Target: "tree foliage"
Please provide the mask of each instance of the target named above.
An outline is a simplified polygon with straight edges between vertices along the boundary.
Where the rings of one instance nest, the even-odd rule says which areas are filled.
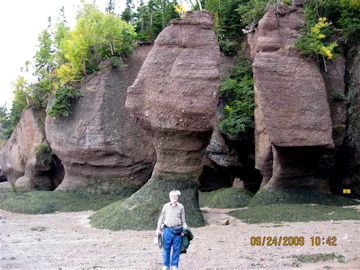
[[[254,25],[255,26],[265,13],[279,1],[275,0],[249,0],[247,1],[243,1],[241,2],[236,10],[236,12],[240,15],[243,27]]]
[[[311,56],[319,62],[321,58],[325,67],[325,70],[327,70],[326,65],[326,60],[331,60],[334,56],[334,50],[338,45],[336,41],[334,42],[328,41],[326,32],[331,32],[329,27],[333,24],[327,21],[326,17],[320,17],[318,21],[315,25],[311,27],[309,32],[299,37],[295,44],[295,47],[300,50],[301,54]]]
[[[205,9],[211,12],[214,16],[214,30],[218,37],[220,47],[222,51],[230,55],[235,54],[244,36],[243,29],[247,29],[254,28],[258,22],[268,9],[275,5],[276,1],[277,0],[206,0],[205,5]]]
[[[177,1],[171,2],[168,0],[149,0],[146,5],[143,0],[140,0],[140,4],[138,8],[137,7],[137,12],[133,12],[132,16],[135,27],[138,34],[138,41],[145,43],[149,43],[153,41],[162,30],[170,24],[171,19],[179,17],[178,13],[175,11],[174,4],[177,5]]]
[[[241,57],[237,65],[231,67],[230,77],[222,78],[220,96],[224,99],[226,104],[225,109],[225,114],[219,125],[219,129],[231,139],[236,139],[242,134],[247,132],[254,128],[254,110],[255,106],[254,99],[254,86],[251,62],[243,57]]]
[[[356,0],[308,0],[305,5],[305,25],[308,31],[318,22],[319,17],[325,17],[328,21],[332,23],[334,32],[333,31],[333,35],[344,43],[350,43],[350,44],[359,42],[360,24],[360,1]]]
[[[100,69],[104,60],[111,58],[111,66],[120,66],[116,63],[121,63],[123,58],[132,53],[136,34],[134,26],[120,19],[118,15],[114,13],[115,1],[109,0],[106,14],[100,11],[95,5],[83,4],[77,13],[77,23],[75,29],[70,29],[67,24],[64,7],[60,11],[60,17],[53,30],[51,17],[48,21],[48,27],[39,34],[37,49],[33,59],[35,63],[26,62],[25,67],[21,69],[22,73],[13,83],[14,95],[15,95],[10,113],[6,113],[1,119],[1,138],[8,138],[19,120],[22,112],[25,108],[30,107],[41,110],[45,110],[52,94],[56,99],[49,111],[50,115],[56,117],[60,115],[67,116],[72,102],[81,96],[77,85],[82,82],[84,76]]]
[[[336,48],[339,45],[353,46],[351,45],[359,42],[360,26],[360,1],[354,0],[310,0],[305,5],[305,17],[304,28],[300,30],[306,34],[300,36],[298,40],[295,44],[295,47],[304,55],[311,56],[320,63],[320,59],[324,65],[325,70],[327,70],[326,61],[334,58]]]
[[[133,18],[133,14],[134,4],[133,5],[132,0],[126,0],[126,6],[124,11],[123,11],[121,15],[121,19],[129,23],[130,22],[131,22]]]
[[[76,28],[66,33],[61,32],[58,34],[64,37],[58,42],[59,46],[59,58],[62,59],[62,62],[55,71],[58,78],[63,86],[75,80],[79,80],[84,76],[98,70],[102,61],[113,56],[123,57],[133,52],[133,42],[136,37],[135,28],[130,24],[123,21],[113,13],[108,13],[104,14],[93,5],[85,4],[79,12]]]
[[[0,106],[0,146],[2,146],[6,143],[5,142],[9,137],[9,132],[11,135],[12,130],[10,121],[9,120],[9,113],[8,113],[6,104],[2,105],[4,106]]]
[[[115,12],[115,0],[109,0],[107,4],[107,6],[105,10],[108,14],[109,13],[114,14]]]
[[[73,88],[69,88],[59,87],[55,93],[55,101],[53,105],[51,107],[48,112],[48,116],[49,115],[55,118],[56,118],[60,115],[67,117],[69,114],[70,108],[72,103],[79,98],[82,97],[82,93],[78,90]]]
[[[346,41],[352,41],[359,42],[360,26],[360,1],[356,0],[340,0],[340,5],[341,9],[340,13],[341,15],[339,19],[337,21],[340,26],[341,24],[341,27],[343,31],[344,36],[346,39]]]

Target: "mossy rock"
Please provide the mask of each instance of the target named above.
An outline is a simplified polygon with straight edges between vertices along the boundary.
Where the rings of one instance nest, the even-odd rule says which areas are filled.
[[[337,220],[335,221],[344,220],[360,220],[360,212],[353,208],[346,208],[338,206],[334,206],[311,204],[274,204],[272,205],[256,206],[230,212],[229,215],[233,216],[247,223],[253,224],[258,223],[265,223],[296,222],[320,221]]]
[[[121,202],[117,202],[106,207],[100,210],[90,218],[93,227],[114,230],[155,230],[158,218],[163,205],[169,201],[169,192],[172,190],[181,190],[181,195],[178,201],[183,204],[185,208],[186,223],[191,227],[197,227],[204,226],[205,222],[199,208],[197,183],[193,181],[191,176],[171,175],[163,175],[151,179],[139,190],[127,199]]]
[[[85,182],[81,184],[68,187],[63,191],[65,191],[85,195],[97,196],[98,195],[107,195],[114,196],[129,197],[139,189],[139,186],[135,184],[133,180],[129,177],[111,178],[94,177],[92,178],[87,178]]]
[[[57,191],[32,191],[28,192],[8,192],[0,193],[0,208],[7,211],[25,214],[42,214],[53,213],[57,211],[62,212],[73,212],[91,210],[98,210],[116,201],[124,199],[124,197],[117,196],[101,195],[102,196],[76,194],[71,192]]]
[[[42,143],[35,147],[36,155],[36,161],[41,164],[46,164],[51,163],[53,154],[51,147],[46,143]]]
[[[246,190],[238,188],[230,187],[232,188],[224,188],[210,192],[199,192],[200,205],[201,207],[220,208],[234,208],[243,207],[247,206],[249,202],[252,198],[254,194]]]
[[[313,204],[332,205],[336,206],[353,205],[359,204],[358,202],[350,198],[335,195],[331,194],[326,194],[316,187],[305,187],[289,188],[278,187],[274,188],[269,188],[267,189],[263,188],[258,191],[251,200],[248,206],[268,205],[273,204]]]

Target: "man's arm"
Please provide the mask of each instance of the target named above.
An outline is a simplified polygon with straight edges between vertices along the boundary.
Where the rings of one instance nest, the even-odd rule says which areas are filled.
[[[185,209],[184,206],[181,212],[181,219],[183,227],[187,228],[187,226],[185,216]],[[181,232],[181,236],[185,236],[184,232]]]
[[[156,235],[160,234],[160,232],[161,226],[164,221],[165,217],[165,205],[164,205],[160,214],[157,225]]]
[[[185,209],[184,206],[181,212],[181,220],[184,227],[187,227],[185,216]]]

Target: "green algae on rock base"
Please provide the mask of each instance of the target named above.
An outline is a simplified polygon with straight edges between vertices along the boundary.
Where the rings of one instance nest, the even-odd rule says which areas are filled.
[[[167,174],[163,174],[149,180],[141,189],[125,200],[114,203],[100,210],[90,217],[92,226],[98,228],[114,230],[147,230],[156,229],[157,221],[163,205],[169,201],[169,192],[174,189],[182,191],[178,202],[183,204],[185,208],[186,221],[189,227],[197,227],[204,226],[205,222],[199,208],[197,182],[194,181],[192,175]]]

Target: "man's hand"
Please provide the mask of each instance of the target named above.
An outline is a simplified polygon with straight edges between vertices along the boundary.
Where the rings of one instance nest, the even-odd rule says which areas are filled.
[[[184,232],[181,232],[181,236],[185,236]]]
[[[156,230],[156,236],[160,235],[161,233],[161,231],[160,230]]]

